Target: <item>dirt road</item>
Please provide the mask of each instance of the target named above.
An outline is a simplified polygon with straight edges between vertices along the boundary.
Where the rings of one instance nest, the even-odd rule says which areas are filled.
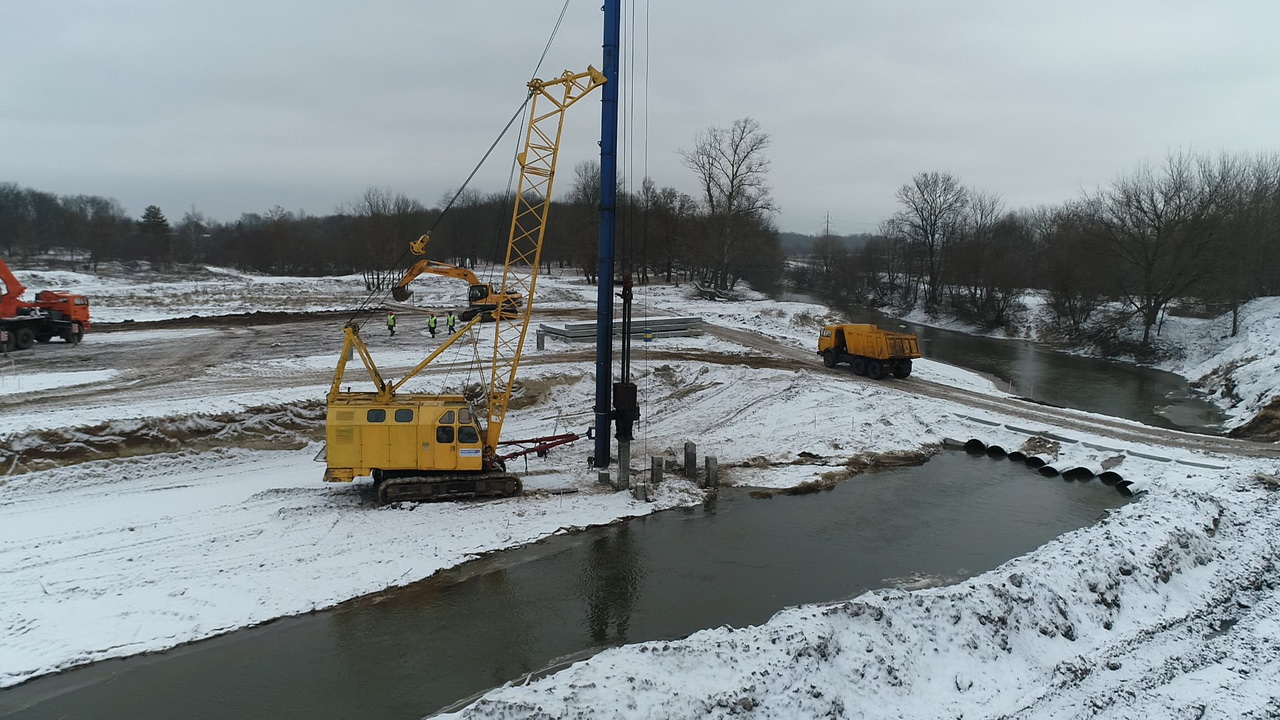
[[[0,394],[0,415],[59,415],[105,406],[172,406],[189,415],[192,403],[206,402],[213,421],[194,425],[176,417],[145,418],[125,429],[87,419],[68,429],[64,423],[12,436],[8,445],[25,449],[0,452],[0,468],[12,473],[107,455],[151,453],[178,445],[190,447],[230,440],[248,446],[297,446],[319,437],[324,392],[330,382],[347,313],[262,313],[105,326],[76,347],[53,343],[10,356],[14,373],[94,371],[114,373],[110,378],[82,386],[57,387],[33,394]],[[1280,457],[1280,445],[1183,433],[1012,398],[995,397],[914,378],[879,380],[884,389],[951,401],[970,410],[969,417],[980,423],[993,416],[1016,419],[1031,434],[1046,428],[1094,434],[1130,442],[1249,457]],[[844,368],[826,369],[813,353],[751,332],[707,324],[704,329],[715,337],[750,350],[748,354],[692,350],[645,349],[649,362],[704,362],[800,370],[841,383],[875,383]],[[377,323],[363,333],[375,354],[402,351],[402,359],[430,346],[415,318],[402,316],[400,331],[391,339]],[[594,346],[567,347],[560,343],[543,352],[531,349],[523,361],[529,365],[575,362],[590,372]],[[240,396],[249,400],[226,411],[216,410],[219,402]],[[534,321],[564,321],[564,312],[547,310]],[[404,364],[383,368],[393,375],[410,367]],[[465,363],[441,364],[437,367],[460,369]]]

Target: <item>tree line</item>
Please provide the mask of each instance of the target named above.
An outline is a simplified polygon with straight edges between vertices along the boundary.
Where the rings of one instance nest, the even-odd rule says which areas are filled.
[[[247,213],[230,223],[211,220],[193,207],[172,223],[159,206],[148,206],[136,221],[115,200],[96,196],[60,196],[7,183],[0,185],[0,247],[8,259],[46,254],[54,249],[73,250],[78,264],[92,268],[104,261],[145,262],[158,269],[186,264],[205,263],[271,274],[314,275],[365,273],[371,285],[384,283],[407,264],[407,244],[430,230],[428,258],[467,266],[504,261],[514,199],[512,192],[482,192],[470,189],[448,193],[433,207],[390,189],[376,188],[320,217],[275,206],[263,213]],[[756,121],[746,117],[725,128],[712,127],[697,136],[692,149],[681,153],[701,189],[696,197],[646,177],[639,188],[619,188],[617,205],[618,271],[634,273],[640,283],[659,275],[667,281],[696,281],[729,290],[742,280],[767,291],[781,279],[784,262],[771,216],[776,211],[767,183],[769,138]],[[572,168],[568,191],[560,190],[552,201],[542,258],[546,264],[578,269],[589,282],[596,282],[600,184],[598,163],[586,162]]]
[[[1236,309],[1252,298],[1280,293],[1280,155],[1208,157],[1180,151],[1169,155],[1159,168],[1144,164],[1105,187],[1056,206],[1009,210],[998,195],[965,187],[956,176],[941,172],[922,172],[896,191],[898,209],[858,251],[848,251],[835,237],[818,238],[811,260],[794,271],[796,281],[835,302],[910,308],[924,306],[991,329],[1007,325],[1022,289],[1044,290],[1061,339],[1070,342],[1093,341],[1105,350],[1149,352],[1167,310],[1213,313]],[[1118,328],[1133,316],[1141,322],[1142,335],[1136,347],[1123,347]],[[1125,311],[1111,316],[1104,310],[1120,306]]]
[[[1060,340],[1095,343],[1105,350],[1149,351],[1166,311],[1232,311],[1254,297],[1280,294],[1280,155],[1210,157],[1181,152],[1170,154],[1160,166],[1143,165],[1102,188],[1055,206],[1009,210],[999,195],[971,188],[947,172],[923,172],[896,190],[897,210],[870,236],[817,238],[808,261],[793,264],[791,281],[833,303],[930,309],[991,329],[1009,324],[1024,289],[1043,290]],[[149,206],[136,221],[113,198],[58,195],[0,183],[0,248],[10,260],[70,248],[85,267],[109,260],[144,261],[158,267],[201,262],[272,274],[313,275],[364,273],[372,287],[390,282],[407,263],[407,243],[430,230],[429,258],[471,267],[503,262],[514,200],[511,193],[464,190],[448,193],[432,208],[401,193],[375,187],[323,217],[290,212],[278,206],[228,222],[211,221],[193,207],[172,224],[159,207]],[[753,118],[701,131],[681,157],[698,184],[692,195],[645,177],[638,188],[617,188],[618,272],[631,272],[641,284],[657,277],[669,282],[696,281],[718,289],[733,289],[741,280],[766,293],[778,287],[787,264],[772,217],[777,211],[768,182],[770,138]],[[596,282],[600,170],[595,162],[576,165],[552,203],[542,257],[545,264],[577,269],[588,282]],[[1122,347],[1120,327],[1136,316],[1143,330],[1136,348]]]

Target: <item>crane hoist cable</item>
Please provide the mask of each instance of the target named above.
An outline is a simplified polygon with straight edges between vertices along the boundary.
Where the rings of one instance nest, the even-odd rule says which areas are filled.
[[[521,104],[491,144],[488,149],[446,206],[436,218],[429,228],[427,234],[433,231],[463,193],[469,184],[516,121],[522,116],[531,99],[532,94],[526,94],[525,98]],[[385,299],[389,289],[378,287],[369,291],[366,297],[353,313],[349,321],[354,321],[357,315],[364,313],[372,304],[381,304]],[[410,252],[407,246],[392,266],[393,270],[403,264],[405,258]],[[377,296],[377,301],[372,300]]]
[[[532,92],[530,92],[489,147],[475,167],[428,229],[428,235],[436,228],[466,189],[472,180],[517,119],[522,116],[532,97]],[[567,13],[570,0],[565,0],[531,77],[536,77],[550,49]],[[367,311],[375,296],[379,296],[376,305],[385,301],[387,291],[376,287],[365,298],[349,318],[349,322],[354,322],[357,316]],[[392,266],[392,271],[401,266],[410,251],[406,248]]]

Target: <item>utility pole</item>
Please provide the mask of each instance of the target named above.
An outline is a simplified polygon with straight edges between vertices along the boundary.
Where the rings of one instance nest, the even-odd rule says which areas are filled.
[[[617,158],[617,142],[621,0],[605,0],[603,7],[604,16],[603,71],[606,81],[603,87],[600,150],[601,163],[600,218],[598,252],[596,364],[595,433],[594,465],[598,468],[609,467],[611,451],[610,447],[612,372],[613,280]]]

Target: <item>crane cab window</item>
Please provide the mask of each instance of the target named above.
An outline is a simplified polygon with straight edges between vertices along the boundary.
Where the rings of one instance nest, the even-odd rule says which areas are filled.
[[[442,415],[438,421],[439,424],[451,424],[455,423],[455,415],[454,411],[450,410]]]
[[[458,420],[461,425],[469,425],[473,423],[474,419],[472,413],[469,409],[462,409],[458,411]]]
[[[386,409],[369,409],[366,418],[368,423],[381,423],[386,421]]]
[[[454,443],[454,427],[451,425],[439,425],[436,430],[436,443],[449,444]]]
[[[394,420],[398,423],[407,423],[413,421],[413,410],[409,409],[397,409],[394,413]]]
[[[477,429],[472,425],[463,425],[458,428],[458,442],[466,444],[472,444],[480,442]]]

